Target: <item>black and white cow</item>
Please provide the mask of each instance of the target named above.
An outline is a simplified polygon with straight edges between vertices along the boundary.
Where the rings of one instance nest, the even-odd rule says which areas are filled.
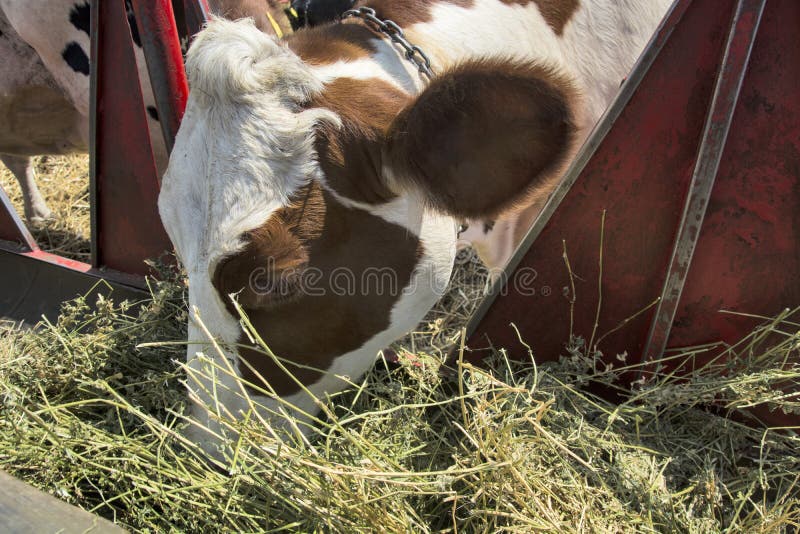
[[[19,181],[23,193],[25,217],[33,221],[50,218],[51,212],[37,187],[30,157],[41,154],[63,154],[88,150],[90,94],[90,5],[88,1],[58,0],[27,2],[0,0],[0,158]],[[133,39],[137,45],[140,78],[145,81],[142,87],[155,158],[160,172],[165,168],[168,157],[160,133],[153,95],[149,84],[139,38],[132,12],[128,4]]]

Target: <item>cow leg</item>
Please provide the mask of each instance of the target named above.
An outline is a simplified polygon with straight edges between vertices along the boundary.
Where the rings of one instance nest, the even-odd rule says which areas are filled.
[[[46,203],[37,186],[35,179],[35,172],[30,158],[23,156],[0,155],[0,159],[14,175],[18,181],[22,192],[24,207],[24,213],[27,220],[31,222],[39,222],[52,217],[52,213]]]

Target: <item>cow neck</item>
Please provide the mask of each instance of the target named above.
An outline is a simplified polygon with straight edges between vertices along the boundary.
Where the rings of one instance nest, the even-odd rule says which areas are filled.
[[[387,19],[381,19],[373,8],[367,7],[362,7],[346,11],[341,15],[341,20],[345,20],[349,18],[356,18],[361,20],[370,29],[391,41],[392,45],[398,45],[403,48],[404,52],[402,55],[405,59],[415,65],[418,71],[430,81],[434,76],[429,57],[420,47],[411,43],[406,39],[403,31],[397,23]],[[395,50],[396,46],[392,46]]]

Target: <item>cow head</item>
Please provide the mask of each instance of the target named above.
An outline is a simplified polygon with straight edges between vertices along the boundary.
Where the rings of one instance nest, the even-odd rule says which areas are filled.
[[[415,326],[440,296],[448,282],[456,250],[458,222],[466,218],[490,217],[508,208],[535,189],[539,177],[554,168],[566,155],[572,136],[571,85],[553,69],[501,59],[467,63],[440,75],[417,97],[382,78],[335,77],[321,74],[287,47],[260,33],[249,22],[212,21],[196,38],[186,61],[191,93],[158,201],[162,220],[189,275],[189,307],[196,308],[208,332],[218,339],[226,358],[246,381],[277,396],[263,401],[265,413],[278,405],[278,397],[311,414],[317,410],[304,389],[319,396],[340,390],[365,372],[380,350]],[[223,385],[212,394],[199,385],[195,391],[201,401],[222,400],[233,415],[246,407],[238,387],[222,372],[216,374]],[[200,370],[199,350],[219,360],[221,355],[201,344],[206,337],[193,319],[189,327],[188,367]],[[257,332],[283,364],[256,349],[241,328],[233,300],[237,300]],[[372,34],[362,26],[347,25],[368,35],[360,50],[368,52]]]

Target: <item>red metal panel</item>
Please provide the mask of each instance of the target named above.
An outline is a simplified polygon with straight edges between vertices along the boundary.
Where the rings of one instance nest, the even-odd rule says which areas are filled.
[[[736,9],[706,122],[684,212],[680,221],[677,235],[660,300],[656,307],[647,341],[643,353],[643,359],[656,360],[663,356],[675,317],[711,196],[716,180],[722,154],[729,133],[734,111],[738,101],[742,82],[747,68],[766,0],[740,0]]]
[[[715,340],[734,341],[753,326],[754,320],[746,317],[723,313],[717,310],[733,310],[770,316],[777,314],[782,308],[800,305],[800,97],[797,92],[800,87],[800,2],[793,0],[768,0],[720,165],[717,179],[669,341],[669,347],[680,347]]]
[[[158,181],[147,126],[132,42],[123,0],[94,0],[92,10],[97,16],[93,18],[92,59],[93,128],[91,137],[92,223],[93,248],[92,253],[92,266],[107,267],[133,274],[144,274],[149,271],[143,260],[159,256],[172,248],[157,213]]]

